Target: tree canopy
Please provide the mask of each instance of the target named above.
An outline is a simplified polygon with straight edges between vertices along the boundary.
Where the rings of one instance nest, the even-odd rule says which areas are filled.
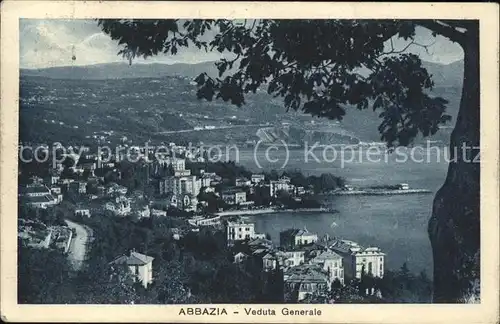
[[[449,164],[447,180],[436,194],[428,230],[434,255],[434,300],[438,302],[460,302],[479,299],[480,254],[479,163],[469,163],[479,150],[479,20],[277,20],[101,20],[97,22],[102,30],[124,47],[119,53],[131,61],[140,56],[145,58],[163,53],[176,55],[180,48],[194,46],[201,50],[220,52],[222,58],[215,63],[219,72],[217,76],[201,73],[195,80],[198,85],[197,98],[209,100],[219,99],[240,106],[244,104],[246,95],[266,87],[269,94],[283,99],[284,107],[317,116],[341,120],[349,109],[372,109],[379,112],[381,138],[391,147],[410,144],[419,133],[425,136],[435,134],[441,125],[451,119],[445,112],[446,100],[431,95],[433,84],[432,77],[423,66],[420,58],[406,51],[411,46],[428,47],[415,41],[415,26],[420,26],[459,44],[464,52],[464,78],[459,112],[450,143],[452,160]],[[394,48],[393,38],[402,38],[408,42],[404,48]],[[458,153],[460,147],[474,148],[466,152]]]
[[[451,119],[445,112],[447,100],[428,94],[434,85],[432,79],[418,56],[405,51],[411,46],[426,46],[415,41],[415,26],[420,25],[459,43],[463,41],[468,22],[423,20],[419,21],[391,20],[246,20],[242,22],[230,20],[98,20],[102,30],[125,47],[118,53],[131,60],[139,55],[145,58],[163,53],[175,55],[183,47],[195,46],[201,50],[221,52],[223,56],[216,64],[219,76],[209,76],[206,72],[195,78],[198,85],[197,97],[208,100],[219,99],[241,107],[245,102],[245,95],[265,85],[269,94],[283,98],[285,109],[300,110],[315,116],[341,120],[348,109],[372,109],[379,112],[381,138],[390,145],[408,145],[419,132],[424,136],[435,134],[440,126]],[[404,48],[395,49],[392,41],[393,37],[401,37],[409,42]],[[391,49],[387,50],[386,42],[391,43]]]

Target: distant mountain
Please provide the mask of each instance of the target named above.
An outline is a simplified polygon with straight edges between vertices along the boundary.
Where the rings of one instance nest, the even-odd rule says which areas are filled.
[[[448,64],[443,64],[427,62],[423,62],[423,64],[431,75],[436,87],[446,87],[461,88],[462,86],[464,65],[463,60],[461,60]]]
[[[115,63],[76,67],[58,67],[34,70],[21,69],[20,108],[21,138],[26,141],[43,139],[47,142],[73,138],[75,142],[86,140],[85,135],[102,130],[114,130],[117,135],[145,139],[158,138],[162,140],[215,143],[242,142],[267,138],[296,142],[317,140],[323,143],[343,143],[354,139],[364,141],[380,141],[378,127],[381,121],[379,117],[380,111],[375,112],[371,109],[359,110],[354,107],[345,107],[348,112],[341,122],[336,123],[293,112],[286,112],[281,98],[274,98],[262,90],[248,96],[245,107],[240,108],[219,100],[208,102],[196,99],[196,86],[190,83],[189,79],[203,72],[216,74],[214,62],[196,64],[137,64]],[[462,86],[463,62],[459,61],[448,65],[423,62],[436,83],[431,95],[443,97],[449,101],[446,112],[453,117],[448,126],[453,125],[458,112]],[[210,125],[223,126],[238,124],[259,125],[270,122],[270,126],[259,131],[256,127],[238,128],[206,132],[189,132],[166,135],[153,135],[159,132],[191,129],[195,127]],[[452,128],[446,127],[430,138],[447,142]],[[290,131],[285,132],[279,127],[272,127],[290,123]],[[319,122],[326,124],[320,132],[317,128]],[[312,127],[313,133],[307,130]]]
[[[211,75],[217,75],[217,69],[213,61],[194,64],[171,64],[154,63],[146,64],[110,63],[82,66],[70,66],[54,67],[39,69],[21,69],[21,76],[36,76],[57,79],[70,79],[93,80],[132,78],[158,78],[168,76],[174,76],[195,77],[201,73],[205,72]],[[432,75],[437,87],[461,87],[463,75],[463,61],[458,61],[447,65],[428,62],[424,62],[424,65]]]
[[[182,64],[184,63],[170,64],[155,63],[145,64],[130,64],[121,63],[110,63],[82,66],[66,66],[37,69],[20,69],[21,76],[33,76],[50,78],[55,79],[69,79],[92,80],[118,79],[131,78],[159,78],[167,76],[173,76],[196,77],[202,72],[206,72],[210,75],[214,75],[218,72],[213,62],[206,62],[194,64]]]

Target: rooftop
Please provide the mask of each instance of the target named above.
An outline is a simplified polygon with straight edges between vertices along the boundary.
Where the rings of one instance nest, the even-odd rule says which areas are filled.
[[[284,281],[291,282],[318,282],[322,283],[324,282],[328,282],[328,275],[320,266],[304,264],[302,265],[290,268],[286,273],[288,278]]]
[[[314,259],[318,261],[322,260],[341,259],[343,258],[338,254],[332,251],[323,251],[314,258]]]
[[[145,265],[153,261],[154,259],[155,258],[133,251],[131,251],[129,255],[122,255],[110,263],[113,264],[118,264],[137,265]]]
[[[24,198],[27,203],[41,203],[48,202],[52,202],[56,199],[50,194],[46,194],[42,196],[29,196]]]
[[[315,234],[310,232],[305,228],[303,229],[288,229],[284,231],[281,232],[281,234],[289,235],[294,236],[311,235],[315,235]]]
[[[347,240],[335,240],[329,247],[342,254],[370,254],[385,255],[380,248],[376,247],[370,247],[366,248],[362,246],[355,242]]]
[[[21,193],[25,194],[42,193],[46,192],[48,193],[51,191],[44,185],[32,185],[28,186],[21,188]]]

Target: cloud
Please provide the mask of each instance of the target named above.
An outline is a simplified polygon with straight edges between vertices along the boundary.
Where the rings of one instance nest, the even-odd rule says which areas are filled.
[[[84,65],[124,61],[122,57],[118,56],[119,47],[117,43],[101,31],[95,20],[31,19],[20,19],[20,64],[22,68],[39,68],[69,65]],[[463,53],[460,47],[441,36],[433,37],[427,29],[417,28],[417,42],[424,44],[432,44],[427,51],[422,47],[412,46],[407,50],[418,55],[424,60],[432,62],[449,63],[463,58]],[[222,56],[217,52],[206,53],[193,47],[180,50],[176,56],[162,55],[146,59],[137,59],[136,62],[183,63],[194,63],[217,60]],[[406,43],[395,38],[394,43],[395,48],[403,48]]]
[[[115,55],[118,50],[118,45],[106,35],[100,31],[95,22],[86,20],[76,20],[72,21],[60,20],[30,20],[22,19],[20,29],[21,33],[20,38],[20,65],[24,68],[40,68],[53,66],[72,65],[84,65],[117,61],[119,57]]]

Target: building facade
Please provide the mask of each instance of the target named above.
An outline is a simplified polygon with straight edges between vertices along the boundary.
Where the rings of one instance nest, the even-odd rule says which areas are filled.
[[[229,204],[230,205],[235,205],[243,203],[247,202],[246,201],[246,192],[244,191],[233,190],[229,190],[224,192],[223,192],[221,196],[225,203]]]
[[[110,263],[111,266],[120,265],[126,265],[133,276],[134,280],[140,282],[146,289],[153,281],[153,267],[152,263],[155,258],[133,251],[131,251],[128,255],[124,255],[119,257]]]
[[[329,251],[324,251],[320,252],[317,256],[311,259],[311,263],[321,265],[326,272],[328,273],[329,277],[329,281],[332,282],[337,279],[343,286],[344,282],[344,275],[343,258],[338,254],[332,251],[328,250]]]
[[[361,279],[363,273],[373,275],[371,276],[381,278],[384,276],[385,268],[385,253],[383,253],[379,247],[372,247],[364,248],[355,242],[346,240],[337,240],[329,247],[343,257],[343,263],[345,270],[345,275],[351,278],[356,278]]]
[[[318,241],[318,235],[310,232],[306,229],[289,229],[280,233],[280,246],[285,249],[294,249],[301,246],[308,245],[314,243]]]
[[[226,226],[226,232],[227,244],[230,245],[237,241],[242,241],[252,239],[255,237],[255,226],[253,223],[249,223],[242,221],[235,221],[233,222],[229,221]]]

